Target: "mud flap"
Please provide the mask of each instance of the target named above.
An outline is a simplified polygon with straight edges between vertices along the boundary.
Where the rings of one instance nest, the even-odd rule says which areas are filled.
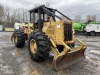
[[[84,54],[86,47],[84,47],[80,50],[76,50],[68,53],[62,56],[58,56],[56,59],[55,58],[53,62],[54,68],[57,72],[58,71],[63,69],[73,64],[85,59],[85,55]]]

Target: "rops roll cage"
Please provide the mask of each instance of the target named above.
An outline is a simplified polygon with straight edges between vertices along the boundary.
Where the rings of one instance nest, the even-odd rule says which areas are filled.
[[[37,7],[33,9],[29,10],[30,14],[30,22],[33,22],[34,26],[33,28],[35,29],[35,19],[36,19],[35,15],[37,12],[38,16],[38,27],[39,31],[42,31],[42,27],[43,23],[41,20],[41,15],[43,18],[43,22],[45,19],[45,14],[46,14],[51,17],[52,17],[54,21],[56,21],[55,18],[55,17],[61,20],[62,18],[55,14],[57,12],[61,15],[68,20],[72,21],[70,18],[63,14],[59,11],[56,9],[49,8],[44,6],[46,5],[42,5],[42,6]]]

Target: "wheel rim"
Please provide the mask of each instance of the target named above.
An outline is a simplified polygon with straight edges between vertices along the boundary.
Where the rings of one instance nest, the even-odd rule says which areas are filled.
[[[91,32],[91,35],[95,35],[95,32]]]
[[[30,41],[30,49],[32,53],[35,53],[37,49],[36,41],[33,39]]]
[[[78,31],[76,29],[75,33],[78,34]]]

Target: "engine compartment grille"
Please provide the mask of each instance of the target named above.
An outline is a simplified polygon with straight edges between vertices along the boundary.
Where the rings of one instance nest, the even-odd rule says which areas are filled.
[[[71,41],[72,39],[72,23],[64,23],[64,41]]]

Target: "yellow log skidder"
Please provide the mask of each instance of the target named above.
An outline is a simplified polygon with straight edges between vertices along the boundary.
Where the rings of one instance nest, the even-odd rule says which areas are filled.
[[[52,53],[54,57],[53,60],[54,69],[57,71],[61,70],[71,65],[84,59],[85,57],[84,53],[86,49],[86,48],[84,44],[81,40],[77,39],[77,41],[81,44],[77,47],[75,47],[75,43],[73,27],[73,21],[69,18],[60,12],[58,10],[46,7],[43,5],[38,7],[37,7],[29,11],[30,13],[30,24],[26,24],[22,25],[19,29],[16,29],[11,38],[13,42],[14,42],[16,47],[21,48],[19,47],[24,47],[26,39],[27,41],[28,39],[28,46],[30,55],[32,59],[33,60],[39,62],[44,61],[46,59],[50,52]],[[59,17],[60,16],[55,14],[58,13],[62,16],[65,18],[63,19],[63,18]],[[65,20],[66,18],[66,23]]]

